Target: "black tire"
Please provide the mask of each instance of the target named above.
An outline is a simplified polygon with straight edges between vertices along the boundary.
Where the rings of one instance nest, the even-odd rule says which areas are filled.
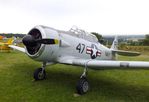
[[[37,80],[42,80],[46,78],[46,74],[45,69],[42,74],[42,68],[39,68],[35,70],[34,73],[34,79]]]
[[[76,87],[77,91],[78,94],[82,95],[86,93],[87,93],[87,92],[89,89],[89,84],[86,78],[82,77],[84,78],[81,78],[78,82]]]

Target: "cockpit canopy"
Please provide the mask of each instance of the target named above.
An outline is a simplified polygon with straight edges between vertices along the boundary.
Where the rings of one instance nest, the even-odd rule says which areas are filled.
[[[98,42],[98,40],[96,36],[90,33],[85,31],[85,30],[80,29],[75,26],[74,26],[68,31],[71,32],[78,37],[92,42]]]
[[[59,33],[67,34],[73,36],[87,40],[91,42],[98,42],[98,40],[96,36],[83,30],[78,28],[75,26],[74,26],[68,31],[62,31],[58,30]]]

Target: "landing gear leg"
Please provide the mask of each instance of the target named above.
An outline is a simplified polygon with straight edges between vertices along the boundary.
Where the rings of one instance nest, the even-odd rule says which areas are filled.
[[[78,82],[76,87],[77,93],[81,95],[87,93],[87,92],[89,89],[89,84],[86,77],[87,73],[87,66],[85,65],[84,71],[80,78],[80,80]]]
[[[34,79],[37,80],[42,80],[46,78],[46,71],[45,73],[46,62],[43,62],[43,64],[41,68],[37,68],[34,72]]]

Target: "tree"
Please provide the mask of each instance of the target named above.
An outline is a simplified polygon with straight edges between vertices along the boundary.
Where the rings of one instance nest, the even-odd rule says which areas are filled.
[[[144,45],[148,46],[149,44],[149,35],[145,35],[145,39],[143,41],[143,45]]]
[[[103,39],[101,34],[95,32],[91,32],[91,34],[95,35],[97,37],[98,41],[99,42],[103,42]]]

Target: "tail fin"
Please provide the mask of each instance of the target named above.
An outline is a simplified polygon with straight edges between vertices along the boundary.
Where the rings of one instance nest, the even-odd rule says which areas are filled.
[[[116,50],[118,50],[118,37],[116,35],[115,38],[112,44],[111,49]]]

